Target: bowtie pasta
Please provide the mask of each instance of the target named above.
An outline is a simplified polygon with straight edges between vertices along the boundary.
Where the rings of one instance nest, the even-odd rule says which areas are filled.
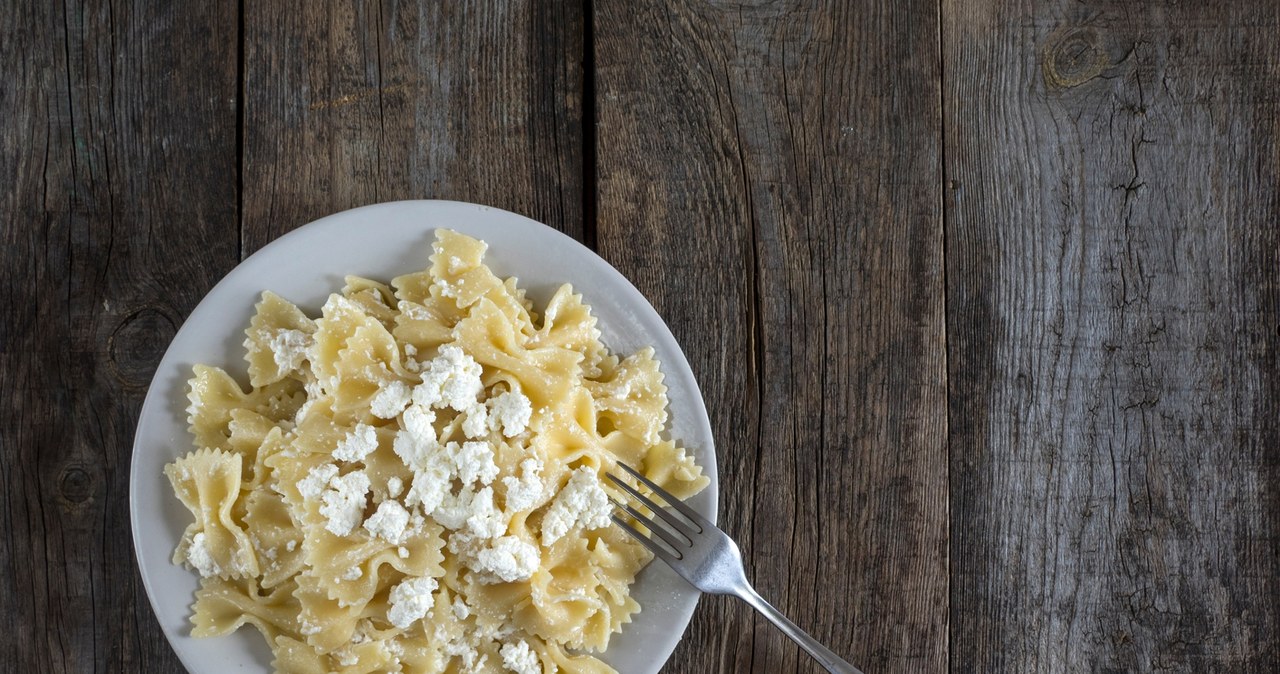
[[[601,476],[621,460],[683,499],[706,487],[707,479],[685,450],[659,436],[667,417],[666,388],[651,348],[620,359],[603,346],[590,309],[568,284],[558,289],[539,317],[513,279],[499,279],[482,261],[487,244],[452,231],[437,230],[429,269],[381,283],[353,276],[326,301],[317,320],[271,292],[264,293],[246,332],[249,392],[219,368],[197,364],[190,382],[189,424],[197,449],[164,468],[177,496],[194,516],[172,558],[202,576],[193,609],[193,636],[224,635],[247,623],[259,629],[274,652],[274,669],[283,672],[610,672],[595,656],[639,609],[628,588],[651,555],[612,524]]]

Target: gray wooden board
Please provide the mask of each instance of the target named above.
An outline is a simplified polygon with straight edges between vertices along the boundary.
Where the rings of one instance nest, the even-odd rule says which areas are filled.
[[[685,349],[704,392],[715,432],[722,481],[723,527],[739,541],[756,589],[815,636],[870,672],[940,671],[946,664],[947,544],[946,406],[940,166],[937,5],[932,3],[740,3],[604,1],[594,5],[599,250],[651,299]],[[728,597],[704,597],[690,631],[665,672],[817,671],[809,657],[744,604]]]
[[[180,9],[161,2],[105,3],[13,2],[0,9],[0,130],[0,210],[3,214],[2,317],[0,321],[0,380],[8,390],[0,415],[0,613],[0,672],[172,671],[180,667],[159,630],[136,569],[129,526],[128,481],[133,427],[154,368],[181,321],[211,286],[238,262],[236,171],[237,16],[234,2],[205,2]]]
[[[1280,461],[1280,380],[1276,357],[1280,315],[1280,238],[1277,234],[1277,99],[1280,17],[1274,3],[967,3],[944,1],[947,252],[952,511],[951,662],[957,671],[1274,671],[1280,664]]]
[[[330,213],[366,204],[404,199],[440,198],[481,203],[521,213],[582,239],[583,206],[581,97],[582,93],[583,8],[579,3],[549,2],[306,3],[298,7],[277,3],[245,3],[244,254],[251,253],[285,232]]]

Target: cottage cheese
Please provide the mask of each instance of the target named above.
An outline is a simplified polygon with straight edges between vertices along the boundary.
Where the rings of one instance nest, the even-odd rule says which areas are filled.
[[[338,459],[349,462],[361,461],[378,447],[378,441],[376,431],[372,426],[360,422],[338,445],[333,452],[333,456]]]
[[[411,398],[411,390],[408,385],[399,380],[394,380],[381,387],[377,394],[370,400],[370,410],[373,415],[382,419],[393,419],[403,411],[409,403]]]
[[[454,616],[459,621],[464,620],[472,614],[470,608],[460,596],[455,596],[452,602],[451,609]]]
[[[488,400],[488,423],[490,428],[496,431],[500,430],[505,437],[514,437],[526,431],[532,415],[532,407],[531,402],[523,393],[512,391],[506,391]]]
[[[405,500],[408,506],[420,505],[423,512],[429,515],[436,513],[449,493],[452,477],[448,471],[437,465],[427,465],[415,470],[413,481]]]
[[[333,464],[322,464],[311,469],[306,477],[297,482],[296,487],[304,499],[316,499],[327,486],[330,480],[338,474],[338,467]]]
[[[206,535],[202,532],[198,532],[193,537],[186,551],[186,560],[204,577],[210,577],[219,575],[223,572],[212,556],[207,544]]]
[[[405,629],[428,614],[433,604],[432,593],[437,589],[437,582],[434,578],[426,577],[418,577],[404,580],[391,590],[389,597],[391,605],[388,611],[388,621],[398,628]]]
[[[409,468],[418,469],[427,463],[431,453],[438,448],[436,432],[433,425],[435,418],[435,412],[417,405],[413,405],[407,409],[401,417],[402,429],[397,432],[393,445],[393,450]]]
[[[398,545],[404,537],[410,516],[408,511],[396,501],[392,500],[382,501],[375,513],[366,520],[362,526],[372,535],[383,539],[390,543]]]
[[[308,334],[299,330],[291,329],[282,329],[277,332],[269,339],[268,344],[279,374],[286,374],[300,369],[303,360],[307,359],[308,351],[313,343],[312,337]]]
[[[481,574],[490,574],[505,582],[512,582],[528,580],[540,565],[540,555],[537,547],[514,536],[504,536],[495,540],[488,546],[476,551],[471,569]]]
[[[539,474],[543,468],[543,463],[535,458],[529,458],[522,461],[520,465],[520,477],[510,476],[503,478],[502,482],[506,487],[505,509],[510,513],[527,510],[535,506],[542,498],[545,488]]]
[[[509,520],[494,504],[492,487],[485,487],[474,495],[467,507],[466,527],[468,531],[481,538],[497,538],[506,532]]]
[[[328,518],[325,528],[334,535],[345,536],[362,523],[366,501],[366,495],[370,486],[370,481],[362,469],[346,475],[332,478],[329,482],[329,486],[321,495],[320,514]]]
[[[490,423],[487,409],[485,405],[477,403],[466,410],[464,421],[462,425],[462,429],[466,437],[472,439],[483,438],[489,429]]]
[[[494,461],[493,449],[485,442],[468,441],[461,444],[449,443],[446,448],[453,462],[456,475],[464,485],[470,485],[478,481],[483,484],[489,484],[497,477],[499,470]]]
[[[419,405],[439,408],[448,407],[463,413],[476,404],[478,397],[483,390],[483,384],[481,380],[482,368],[473,358],[456,345],[445,345],[440,348],[439,355],[429,363],[422,373],[422,383],[415,387],[412,394],[412,400]]]
[[[594,469],[584,466],[574,471],[570,479],[557,495],[543,518],[542,527],[542,543],[549,547],[575,527],[591,529],[607,526],[611,521],[612,507]]]
[[[463,529],[472,513],[473,502],[476,494],[473,488],[469,486],[464,488],[456,495],[447,491],[438,506],[430,513],[435,520],[447,529],[454,530]]]
[[[436,430],[434,424],[436,420],[436,412],[428,406],[413,404],[404,411],[401,417],[401,422],[404,432],[416,442],[427,445],[433,445],[438,442]]]
[[[538,657],[530,648],[527,642],[523,640],[514,643],[504,644],[500,651],[505,668],[516,674],[542,674],[542,668]]]

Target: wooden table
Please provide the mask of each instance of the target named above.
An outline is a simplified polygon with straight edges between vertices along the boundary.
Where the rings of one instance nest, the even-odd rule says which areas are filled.
[[[870,672],[1273,671],[1280,659],[1280,108],[1280,5],[1268,0],[1225,3],[932,0],[726,2],[637,0],[295,4],[100,0],[87,2],[7,2],[0,14],[0,176],[4,227],[0,377],[9,391],[1,420],[0,671],[179,671],[142,591],[128,531],[128,472],[134,424],[153,369],[179,324],[217,279],[270,240],[326,213],[406,197],[477,201],[528,215],[579,238],[631,278],[671,325],[702,385],[718,442],[723,526],[738,538],[758,589],[812,633]],[[816,672],[797,648],[739,602],[705,597],[666,672]]]

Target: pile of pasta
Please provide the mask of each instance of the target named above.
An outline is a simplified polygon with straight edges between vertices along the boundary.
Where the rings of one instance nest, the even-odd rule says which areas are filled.
[[[558,289],[539,317],[514,279],[500,279],[482,261],[487,244],[455,232],[437,229],[430,268],[383,283],[351,276],[314,319],[281,297],[265,292],[246,333],[249,391],[218,367],[196,366],[190,384],[189,424],[197,449],[165,467],[176,495],[194,516],[173,556],[202,574],[191,617],[194,637],[224,636],[247,623],[259,629],[274,652],[273,666],[280,672],[613,671],[595,656],[640,608],[628,593],[638,571],[652,559],[645,549],[599,518],[574,521],[572,507],[599,496],[599,478],[623,461],[682,499],[702,489],[709,482],[685,450],[661,436],[667,417],[666,387],[651,348],[621,358],[605,349],[590,309],[568,284]],[[499,403],[511,409],[500,419]]]

